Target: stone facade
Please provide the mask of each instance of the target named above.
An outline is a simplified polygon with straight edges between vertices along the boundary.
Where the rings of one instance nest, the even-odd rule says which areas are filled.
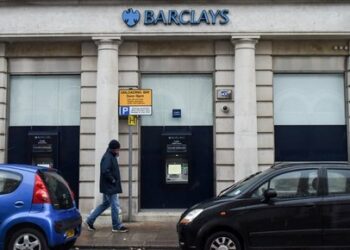
[[[214,98],[214,186],[216,194],[234,182],[256,171],[265,169],[275,163],[273,74],[278,73],[344,73],[347,91],[345,98],[347,122],[349,124],[349,51],[350,25],[347,21],[350,5],[346,3],[332,4],[332,1],[303,1],[303,9],[293,1],[285,1],[281,4],[266,0],[264,5],[252,0],[249,5],[242,1],[212,3],[207,0],[201,7],[194,1],[173,5],[165,2],[158,8],[169,9],[185,9],[190,7],[197,11],[204,9],[229,9],[229,25],[168,26],[162,25],[146,26],[140,23],[134,28],[127,27],[120,17],[126,5],[125,1],[107,1],[103,4],[81,1],[81,5],[72,0],[72,6],[57,5],[52,6],[41,0],[38,5],[26,6],[12,6],[4,1],[0,10],[0,21],[6,25],[0,27],[0,160],[6,163],[7,143],[9,80],[10,75],[61,74],[77,74],[81,75],[80,149],[79,202],[81,211],[85,215],[101,200],[98,188],[99,162],[110,138],[118,138],[121,144],[120,162],[123,192],[120,197],[123,213],[127,216],[129,186],[128,127],[126,119],[117,116],[118,88],[141,88],[141,74],[184,73],[204,73],[213,75],[213,92],[216,97],[217,90],[226,89],[233,91],[232,99],[224,100]],[[132,128],[132,208],[134,220],[168,219],[179,213],[140,211],[140,127],[141,119],[138,126]],[[150,7],[140,1],[135,1],[129,6],[142,11]],[[221,111],[224,106],[228,107],[228,112]]]

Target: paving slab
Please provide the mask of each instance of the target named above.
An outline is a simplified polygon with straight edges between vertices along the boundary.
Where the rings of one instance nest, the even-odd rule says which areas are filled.
[[[176,229],[176,222],[134,222],[132,223],[123,223],[129,228],[129,232],[125,233],[113,233],[111,230],[111,226],[96,226],[97,230],[95,231],[89,231],[83,224],[82,233],[75,245],[75,249],[111,249],[144,250],[151,250],[156,249],[163,250],[180,249],[179,247]]]

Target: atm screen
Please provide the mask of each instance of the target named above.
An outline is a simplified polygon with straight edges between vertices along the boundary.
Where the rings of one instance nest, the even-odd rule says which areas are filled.
[[[171,184],[171,183],[176,184],[176,183],[180,184],[184,184],[188,183],[188,165],[187,161],[185,162],[176,162],[170,161],[172,162],[167,162],[166,167],[166,183]]]
[[[45,167],[53,167],[53,160],[50,156],[42,155],[37,155],[32,158],[32,164],[35,165]]]
[[[181,164],[169,164],[168,167],[168,173],[171,175],[178,175],[182,174]]]

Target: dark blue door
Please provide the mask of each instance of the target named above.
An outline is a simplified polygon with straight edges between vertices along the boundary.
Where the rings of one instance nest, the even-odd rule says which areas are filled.
[[[8,157],[8,163],[34,164],[32,160],[33,156],[32,147],[29,134],[33,133],[48,134],[56,134],[58,138],[54,141],[55,145],[53,145],[54,152],[48,156],[53,157],[54,166],[65,179],[68,183],[75,195],[76,201],[78,205],[79,183],[79,133],[80,129],[79,126],[15,126],[9,128]]]
[[[141,129],[141,208],[145,209],[156,208],[185,208],[203,200],[213,197],[213,126],[143,126]],[[168,183],[166,180],[166,154],[165,145],[162,138],[165,133],[187,133],[188,137],[188,182],[184,183]]]
[[[341,74],[274,74],[274,121],[275,125],[274,129],[275,141],[275,159],[277,162],[286,161],[348,161],[346,110],[345,109],[345,91],[344,76]]]
[[[211,74],[148,74],[142,76],[142,87],[148,89],[152,89],[152,115],[141,117],[141,173],[140,205],[141,209],[187,208],[196,203],[212,197],[214,193],[213,166],[213,80]]]

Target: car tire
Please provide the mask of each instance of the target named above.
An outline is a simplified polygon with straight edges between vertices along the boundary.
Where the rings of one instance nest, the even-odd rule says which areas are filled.
[[[41,250],[47,250],[49,249],[45,238],[43,234],[39,231],[33,228],[23,228],[13,233],[10,237],[9,243],[7,247],[8,250],[18,250],[22,249]],[[23,246],[26,245],[26,247]]]
[[[239,241],[233,234],[229,232],[221,231],[222,232],[217,232],[211,235],[210,236],[207,240],[205,244],[205,250],[216,250],[220,249],[237,250],[242,250],[241,245]]]

